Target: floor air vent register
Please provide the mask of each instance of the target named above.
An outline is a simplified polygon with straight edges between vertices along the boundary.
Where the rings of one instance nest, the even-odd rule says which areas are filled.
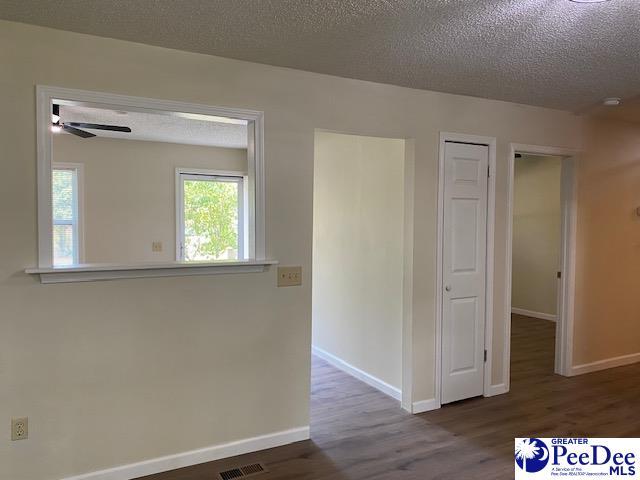
[[[219,478],[222,480],[230,480],[249,477],[268,472],[265,466],[259,463],[256,463],[224,471],[219,473]]]

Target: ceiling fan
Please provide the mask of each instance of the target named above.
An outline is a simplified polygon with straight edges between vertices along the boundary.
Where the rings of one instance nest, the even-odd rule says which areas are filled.
[[[75,122],[60,122],[59,105],[54,103],[52,106],[52,125],[51,129],[55,132],[64,131],[82,138],[88,138],[95,137],[96,135],[83,129],[106,130],[127,133],[131,133],[131,128],[122,126]]]

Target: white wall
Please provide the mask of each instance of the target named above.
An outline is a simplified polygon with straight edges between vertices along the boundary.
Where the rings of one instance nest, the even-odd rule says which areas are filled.
[[[1,21],[0,29],[0,99],[0,139],[3,174],[0,179],[0,424],[7,425],[11,416],[30,416],[30,440],[15,442],[0,437],[0,478],[15,480],[49,480],[235,440],[308,425],[310,380],[312,219],[314,132],[318,129],[409,140],[416,158],[412,186],[414,206],[411,290],[403,339],[410,401],[428,400],[434,396],[436,204],[439,131],[449,131],[497,137],[496,257],[495,261],[492,383],[501,384],[505,313],[507,166],[510,142],[573,147],[580,146],[582,121],[570,113],[489,100],[402,88],[274,67]],[[275,270],[260,274],[122,280],[96,283],[44,285],[22,272],[37,263],[35,88],[40,84],[259,110],[265,111],[266,227],[267,254],[284,264],[303,266],[303,287],[277,289]]]
[[[67,134],[53,135],[53,161],[84,164],[84,263],[125,263],[174,261],[176,257],[175,221],[175,168],[180,167],[233,171],[246,174],[247,168],[246,149],[236,149],[95,137],[90,139],[83,139]],[[162,241],[162,252],[152,252],[152,242]]]
[[[561,157],[524,155],[515,161],[514,182],[512,302],[513,308],[555,316],[557,312],[557,293],[558,285],[557,274],[560,258],[561,226],[560,184],[561,174]]]
[[[402,382],[402,293],[403,259],[404,140],[399,140],[319,132],[315,136],[314,173],[313,298],[313,345],[376,378],[400,390]]]
[[[619,360],[640,361],[640,296],[637,291],[640,275],[640,218],[635,211],[640,205],[640,124],[613,120],[594,120],[587,125],[585,154],[577,162],[578,186],[578,209],[575,328],[574,337],[574,365],[582,365],[613,358]]]

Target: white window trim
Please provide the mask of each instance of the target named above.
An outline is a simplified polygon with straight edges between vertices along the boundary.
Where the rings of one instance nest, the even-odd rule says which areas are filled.
[[[191,176],[195,177],[199,176],[207,178],[215,177],[230,178],[237,179],[240,187],[239,195],[240,194],[238,210],[238,237],[239,241],[238,250],[238,257],[241,261],[247,259],[248,246],[250,242],[250,231],[248,228],[248,218],[249,214],[247,193],[248,175],[244,172],[192,168],[180,167],[175,169],[175,192],[176,206],[175,210],[176,224],[176,261],[185,261],[183,253],[184,243],[184,230],[183,226],[184,220],[183,216],[184,212],[184,185],[183,180],[187,177]],[[245,236],[245,232],[249,233]]]
[[[76,257],[73,265],[84,263],[84,164],[79,163],[59,162],[54,162],[51,169],[66,170],[75,170],[76,186],[75,197],[76,195],[75,214],[76,219],[75,226],[75,238],[76,242],[75,249]],[[52,222],[55,223],[52,218]]]
[[[277,262],[266,259],[265,236],[265,184],[264,161],[264,113],[259,111],[204,105],[174,101],[96,92],[58,87],[37,85],[36,91],[37,175],[38,199],[38,267],[25,269],[27,273],[40,275],[42,281],[54,269],[57,273],[58,282],[65,272],[93,270],[98,277],[105,271],[115,272],[106,278],[135,278],[142,267],[147,272],[154,266],[140,264],[103,266],[99,268],[91,265],[80,264],[71,268],[57,269],[53,266],[51,176],[52,157],[51,106],[53,99],[60,103],[73,104],[77,102],[96,107],[119,109],[130,108],[142,111],[164,111],[235,118],[248,121],[248,131],[253,131],[253,135],[249,135],[248,153],[248,203],[254,207],[250,209],[249,225],[253,225],[253,232],[248,249],[250,261],[238,262],[234,271],[255,271],[260,266],[264,269]],[[185,270],[198,267],[177,262],[169,268],[164,264],[156,268],[172,275],[189,275]],[[207,264],[208,268],[191,274],[201,274],[206,270],[212,272],[216,269],[217,263]],[[229,264],[221,261],[219,273],[230,272]],[[67,281],[81,281],[72,279],[74,275],[69,275]],[[91,278],[97,280],[102,278]]]
[[[253,260],[209,263],[203,262],[191,262],[187,263],[179,262],[148,264],[87,264],[66,267],[31,268],[24,270],[29,274],[39,275],[42,283],[64,283],[122,279],[141,278],[227,274],[234,273],[257,273],[266,271],[272,265],[278,265],[278,260]]]

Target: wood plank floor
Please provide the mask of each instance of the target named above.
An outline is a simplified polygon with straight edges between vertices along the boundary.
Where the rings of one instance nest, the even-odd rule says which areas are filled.
[[[512,377],[510,393],[490,398],[477,398],[455,403],[434,411],[415,416],[402,411],[395,401],[318,359],[313,360],[311,412],[311,440],[269,450],[149,476],[144,480],[215,480],[218,472],[243,464],[264,462],[270,471],[255,478],[263,480],[295,480],[474,479],[513,479],[513,441],[516,436],[640,436],[640,364],[569,378],[554,375],[554,323],[515,315],[512,321]]]

